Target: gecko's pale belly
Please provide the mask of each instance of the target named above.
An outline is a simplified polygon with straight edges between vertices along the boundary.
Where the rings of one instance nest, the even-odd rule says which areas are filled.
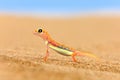
[[[68,56],[70,56],[74,53],[72,51],[61,47],[57,47],[52,45],[49,45],[50,48],[63,55]]]

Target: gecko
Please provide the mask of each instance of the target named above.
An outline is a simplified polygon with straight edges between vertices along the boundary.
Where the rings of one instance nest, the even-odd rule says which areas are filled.
[[[50,53],[49,52],[49,48],[50,48],[55,51],[62,55],[67,56],[71,56],[73,61],[76,62],[77,62],[76,57],[77,56],[88,56],[93,58],[98,59],[95,55],[90,53],[77,50],[70,47],[64,45],[56,41],[52,38],[51,37],[49,33],[45,30],[41,28],[37,28],[39,29],[35,29],[35,32],[34,30],[33,34],[38,36],[42,38],[45,42],[46,48],[46,54],[44,58],[44,61],[47,61],[48,57]]]

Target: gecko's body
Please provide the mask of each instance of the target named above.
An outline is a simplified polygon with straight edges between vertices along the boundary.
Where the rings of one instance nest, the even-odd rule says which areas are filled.
[[[49,44],[48,46],[52,49],[59,53],[60,54],[67,56],[71,56],[73,52],[73,51],[66,47],[67,48],[60,46],[56,46]]]
[[[59,43],[51,38],[47,31],[46,31],[42,29],[38,29],[36,30],[35,30],[34,34],[41,37],[45,42],[47,48],[46,52],[46,56],[44,58],[45,62],[46,61],[49,55],[49,48],[50,48],[59,53],[65,56],[72,56],[73,61],[77,62],[76,61],[75,56],[83,56],[81,55],[85,56],[83,55],[89,56],[94,58],[98,58],[92,54],[87,53],[78,51],[72,48],[64,46],[64,45]]]

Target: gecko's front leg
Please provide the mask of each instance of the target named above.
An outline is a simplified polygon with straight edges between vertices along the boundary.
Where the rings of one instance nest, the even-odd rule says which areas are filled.
[[[48,41],[45,42],[46,46],[46,54],[44,58],[44,61],[47,61],[49,54],[49,48],[48,43],[49,45]]]

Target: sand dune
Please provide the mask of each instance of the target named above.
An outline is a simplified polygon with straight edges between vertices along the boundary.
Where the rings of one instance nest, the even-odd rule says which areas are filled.
[[[25,79],[32,80],[47,79],[56,80],[62,80],[60,79],[69,80],[74,80],[72,79],[79,80],[85,80],[89,79],[94,80],[119,80],[120,78],[120,57],[119,59],[120,53],[120,21],[120,17],[102,17],[98,16],[82,17],[77,17],[64,19],[56,18],[46,18],[40,17],[36,18],[32,17],[19,16],[1,15],[0,18],[0,79],[3,80],[27,80]],[[45,46],[43,40],[32,34],[33,30],[39,27],[40,26],[41,26],[47,30],[51,35],[54,39],[69,46],[73,47],[79,50],[83,50],[91,52],[95,54],[101,58],[102,59],[98,61],[87,57],[77,57],[78,62],[76,63],[72,62],[71,57],[62,56],[51,50],[50,49],[51,54],[47,62],[44,62],[42,58],[45,54]]]

